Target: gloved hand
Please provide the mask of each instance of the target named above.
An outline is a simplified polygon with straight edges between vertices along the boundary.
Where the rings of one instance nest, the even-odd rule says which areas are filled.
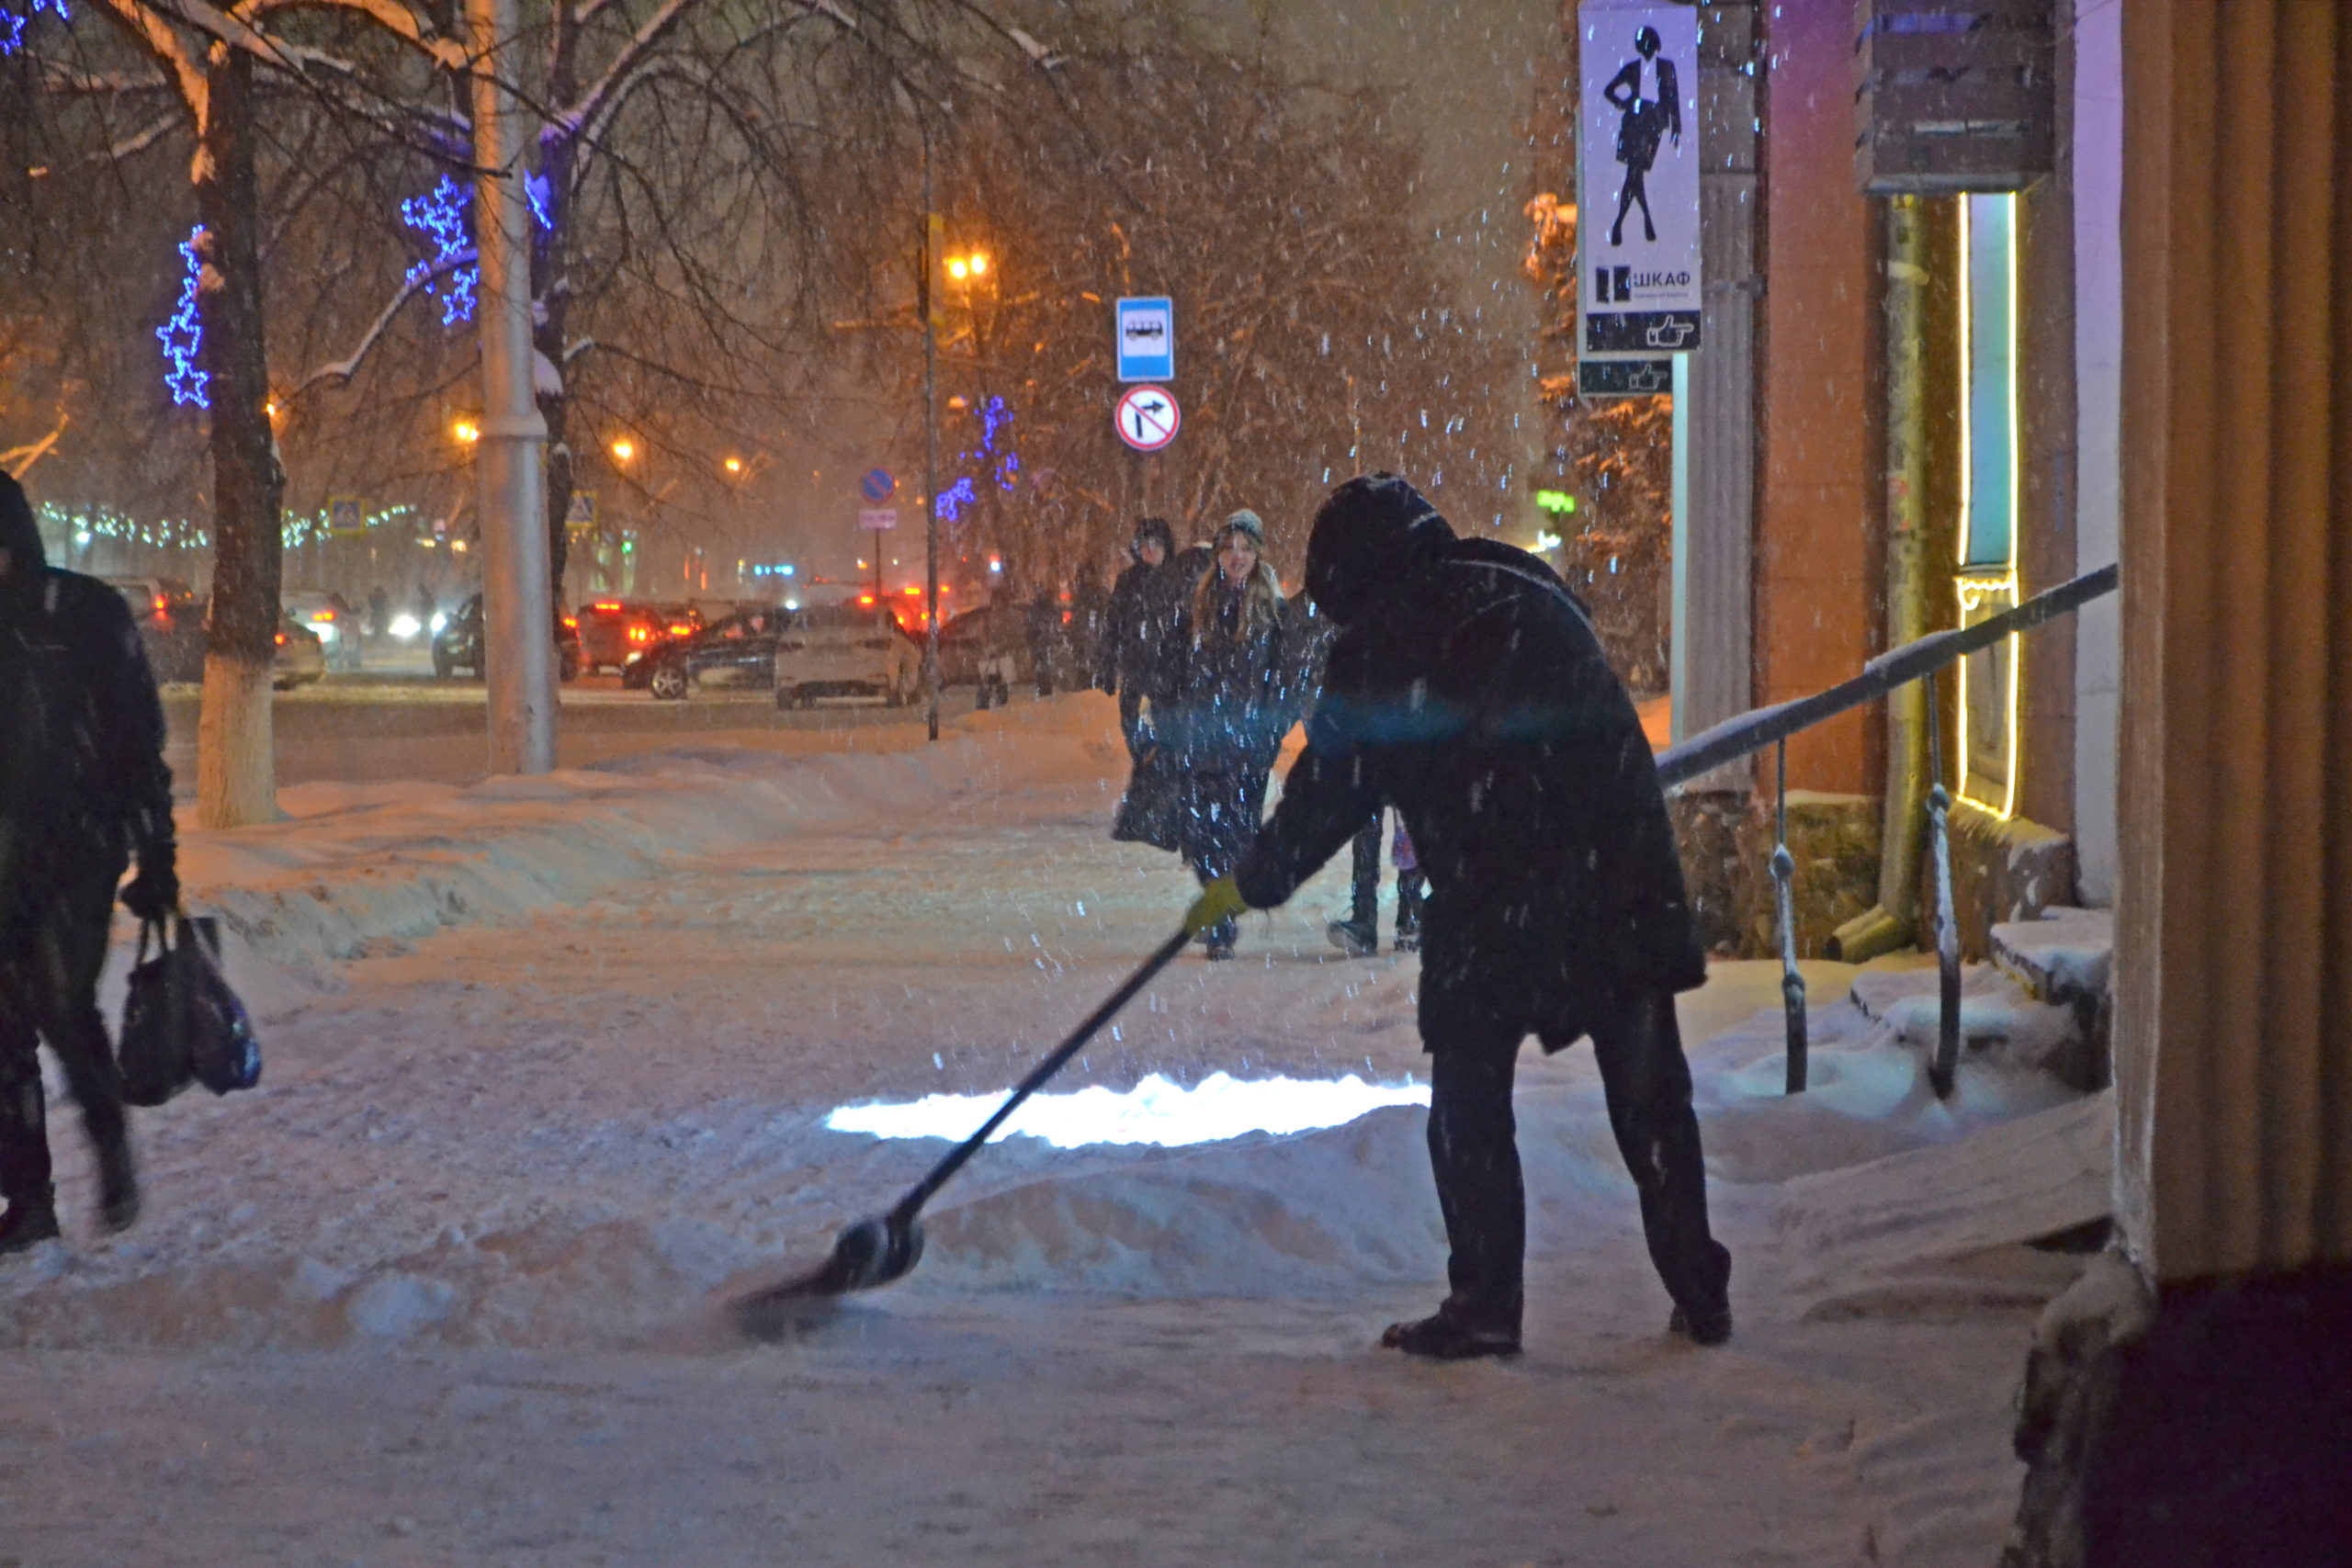
[[[121,891],[120,897],[124,907],[143,921],[161,921],[179,908],[180,891],[174,857],[168,851],[158,856],[143,856],[137,874]]]
[[[1195,937],[1226,920],[1246,911],[1250,908],[1231,876],[1217,879],[1207,886],[1184,917],[1183,928],[1187,936]]]

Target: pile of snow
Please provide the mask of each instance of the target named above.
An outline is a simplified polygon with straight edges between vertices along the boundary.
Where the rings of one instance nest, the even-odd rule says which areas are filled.
[[[1089,693],[1080,698],[968,716],[947,726],[940,744],[884,754],[863,750],[796,756],[737,744],[681,748],[530,777],[497,776],[466,788],[417,783],[299,784],[280,792],[285,822],[227,831],[182,830],[179,871],[192,908],[219,914],[249,986],[274,999],[285,989],[265,973],[272,965],[315,990],[334,985],[329,962],[391,952],[447,927],[510,924],[550,909],[590,902],[600,889],[800,832],[881,830],[1005,792],[1097,784],[1123,755],[1111,700]]]

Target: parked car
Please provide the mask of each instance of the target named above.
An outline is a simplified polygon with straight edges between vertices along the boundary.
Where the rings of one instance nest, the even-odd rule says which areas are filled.
[[[131,611],[153,674],[161,682],[197,682],[202,680],[208,643],[204,604],[186,583],[175,579],[154,577],[110,577],[105,580],[122,594]]]
[[[941,624],[939,654],[943,686],[977,684],[981,681],[983,662],[1009,653],[1016,663],[1012,679],[1023,682],[1035,678],[1025,624],[1017,605],[983,605],[946,617]]]
[[[650,690],[658,700],[683,700],[695,683],[766,685],[773,678],[777,641],[793,614],[771,605],[762,605],[732,613],[708,625],[659,639],[625,663],[622,679],[625,688]]]
[[[322,645],[329,670],[358,671],[362,663],[362,628],[359,615],[339,593],[300,590],[283,596],[287,614],[313,631]]]
[[[457,669],[463,668],[478,680],[484,674],[483,596],[477,592],[445,619],[433,637],[431,655],[435,675],[442,680],[450,679]],[[575,617],[557,615],[554,628],[560,680],[568,682],[577,679],[582,668],[581,639]]]
[[[794,611],[775,645],[773,677],[777,707],[809,707],[822,698],[880,698],[894,706],[914,700],[922,694],[922,646],[894,625],[878,625],[871,606],[845,604]]]
[[[321,680],[327,668],[322,638],[304,624],[283,611],[275,639],[272,682],[275,690],[285,691]]]
[[[624,671],[633,654],[641,653],[664,637],[686,635],[701,627],[705,618],[691,604],[632,603],[610,598],[594,600],[582,608],[578,617],[582,667],[592,672],[607,669],[616,671]]]

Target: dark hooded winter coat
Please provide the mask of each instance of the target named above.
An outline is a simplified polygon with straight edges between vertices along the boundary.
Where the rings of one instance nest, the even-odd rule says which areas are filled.
[[[118,881],[131,858],[170,850],[173,840],[171,776],[163,758],[165,727],[156,688],[128,606],[119,593],[99,580],[49,566],[30,509],[16,482],[0,474],[0,547],[10,552],[11,569],[0,581],[0,919],[23,918],[69,886]]]
[[[1688,989],[1705,978],[1671,827],[1639,718],[1577,601],[1542,561],[1494,541],[1461,541],[1424,498],[1395,476],[1368,476],[1340,486],[1317,517],[1308,552],[1306,591],[1336,626],[1305,751],[1290,771],[1279,807],[1236,872],[1240,893],[1253,908],[1280,905],[1385,803],[1399,810],[1428,878],[1419,1004],[1425,1034],[1474,1015],[1520,1021],[1554,1050],[1574,1042],[1604,998],[1635,988]]]
[[[1159,566],[1149,565],[1137,557],[1115,578],[1103,619],[1102,649],[1098,663],[1098,683],[1104,692],[1144,697],[1163,695],[1168,684],[1162,670],[1168,656],[1171,627],[1167,595],[1160,580],[1170,572],[1174,551],[1171,534],[1163,524],[1138,531],[1139,542],[1148,532],[1161,544],[1163,558]]]

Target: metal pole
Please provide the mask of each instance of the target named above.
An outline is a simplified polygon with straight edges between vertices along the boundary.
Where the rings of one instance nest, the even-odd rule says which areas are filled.
[[[1787,844],[1786,788],[1786,738],[1781,739],[1776,747],[1776,844],[1769,865],[1775,886],[1782,978],[1786,1049],[1785,1092],[1793,1095],[1807,1089],[1809,1051],[1805,983],[1798,964],[1792,882],[1795,863]]]
[[[1954,1091],[1956,1066],[1960,1050],[1961,956],[1955,910],[1949,833],[1950,795],[1942,781],[1939,713],[1935,672],[1923,676],[1928,728],[1930,783],[1927,805],[1936,893],[1935,929],[1939,974],[1938,1041],[1929,1067],[1930,1085],[1939,1099],[1950,1099]]]
[[[556,760],[556,691],[552,617],[554,613],[541,458],[547,430],[533,396],[528,208],[523,186],[525,138],[512,91],[498,80],[494,51],[519,36],[518,0],[467,0],[473,63],[472,98],[476,167],[475,222],[480,272],[478,301],[483,412],[477,459],[484,569],[484,671],[488,700],[489,768],[494,773],[534,773],[552,770]]]
[[[926,450],[923,500],[926,542],[926,635],[924,671],[929,740],[937,741],[940,730],[938,536],[937,533],[938,432],[936,386],[937,347],[933,293],[937,265],[936,244],[940,224],[933,211],[930,120],[919,114],[922,140],[922,277],[919,291],[924,339],[924,407]]]

